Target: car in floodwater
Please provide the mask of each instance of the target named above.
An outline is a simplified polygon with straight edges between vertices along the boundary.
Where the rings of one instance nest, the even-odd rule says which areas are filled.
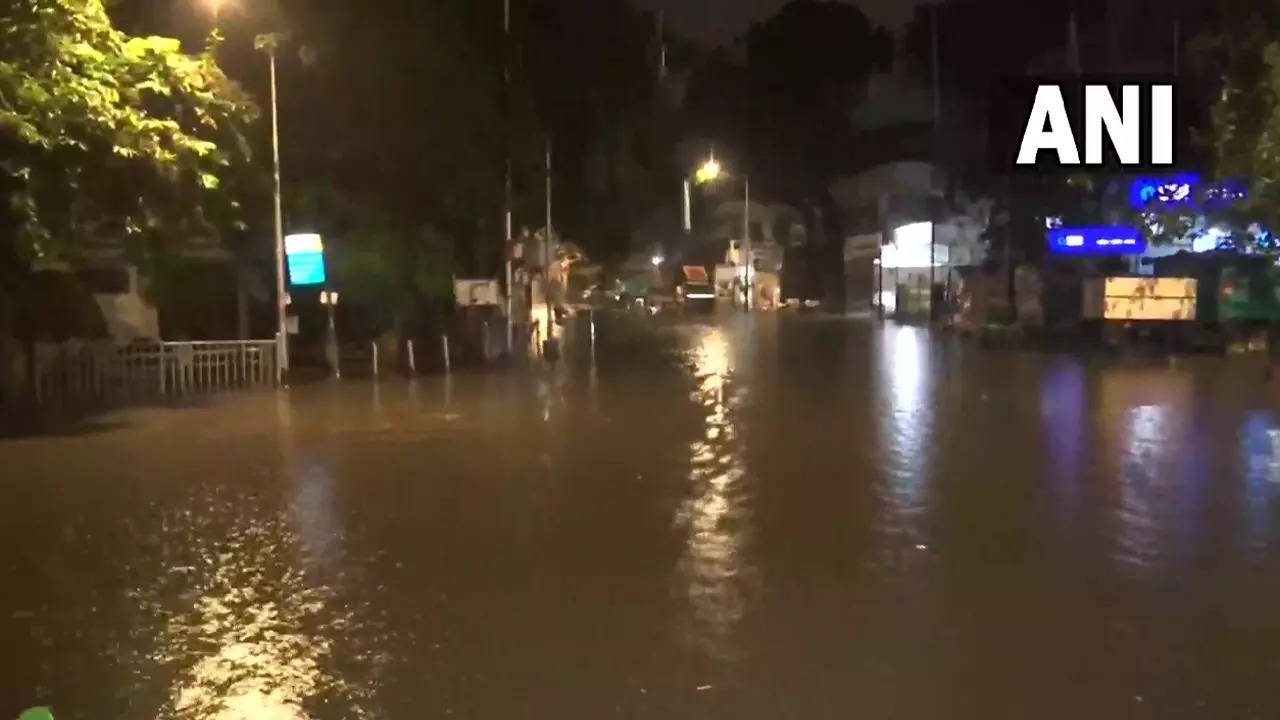
[[[715,289],[705,268],[697,265],[687,265],[681,267],[681,275],[676,287],[677,300],[682,310],[686,312],[710,312],[714,310],[716,296]]]

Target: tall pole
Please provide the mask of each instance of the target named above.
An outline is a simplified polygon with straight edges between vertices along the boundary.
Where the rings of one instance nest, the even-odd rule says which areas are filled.
[[[326,350],[331,368],[331,372],[334,378],[340,378],[340,357],[336,333],[335,314],[337,299],[337,292],[322,292],[322,298],[327,310],[327,327]]]
[[[275,261],[278,339],[277,384],[286,384],[289,365],[288,340],[286,310],[287,299],[285,285],[284,267],[285,257],[283,235],[281,174],[279,146],[278,105],[275,54],[275,43],[273,39],[267,47],[270,76],[274,196]]]
[[[939,31],[940,7],[936,5],[933,8],[933,21],[931,25],[931,49],[932,63],[934,146],[933,151],[935,166],[940,156],[941,136],[941,100],[939,46]],[[936,229],[936,219],[931,206],[928,213],[930,224],[930,247],[928,301],[928,317],[931,324],[936,316],[934,304]]]
[[[685,178],[682,184],[682,211],[683,229],[686,235],[691,234],[691,188],[689,179]]]
[[[503,23],[504,33],[503,50],[503,67],[504,79],[502,105],[503,109],[505,165],[504,200],[504,243],[506,258],[505,269],[506,291],[506,347],[508,353],[512,352],[514,339],[513,326],[513,305],[514,285],[512,252],[514,252],[512,229],[512,170],[509,109],[510,103],[510,0],[503,0]]]
[[[744,278],[746,293],[744,311],[750,312],[752,300],[753,268],[750,231],[750,194],[749,177],[744,173],[744,183],[743,246],[745,265]]]
[[[545,198],[546,236],[543,245],[543,290],[547,319],[547,340],[549,345],[553,339],[553,327],[552,306],[550,292],[550,278],[551,246],[553,234],[552,221],[552,154],[551,141],[548,137],[546,142],[545,161]]]

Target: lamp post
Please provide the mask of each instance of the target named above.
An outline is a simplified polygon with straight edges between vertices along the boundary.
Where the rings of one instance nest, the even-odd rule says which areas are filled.
[[[742,174],[744,192],[743,197],[743,236],[741,249],[744,260],[743,280],[746,294],[744,306],[744,311],[750,311],[752,299],[753,269],[751,250],[750,225],[750,187],[748,174]],[[699,185],[712,182],[728,174],[723,172],[720,164],[712,153],[708,159],[695,171],[695,180]],[[686,230],[689,226],[688,213],[686,209]]]
[[[338,303],[339,295],[337,291],[329,291],[321,290],[320,295],[320,303],[326,307],[328,321],[326,339],[326,354],[332,374],[336,379],[341,377],[335,321],[335,309]]]
[[[255,37],[255,49],[262,51],[267,55],[269,68],[274,193],[274,226],[277,326],[277,350],[276,377],[278,386],[287,385],[289,367],[288,338],[286,307],[289,301],[285,281],[285,255],[283,233],[281,177],[279,150],[278,105],[275,53],[282,37],[279,33],[265,33]],[[214,17],[215,24],[225,0],[203,0]]]
[[[288,339],[286,309],[288,298],[285,287],[281,176],[279,145],[278,109],[275,52],[280,40],[280,34],[271,33],[258,36],[255,40],[255,48],[264,51],[268,58],[270,82],[272,147],[273,164],[274,204],[275,269],[278,350],[277,381],[281,386],[287,384],[289,365]],[[212,0],[216,8],[218,0]]]

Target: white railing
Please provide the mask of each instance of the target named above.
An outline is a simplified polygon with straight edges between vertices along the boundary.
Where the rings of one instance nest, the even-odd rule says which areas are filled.
[[[40,403],[115,398],[138,398],[221,392],[237,389],[275,385],[277,343],[273,340],[244,341],[142,342],[119,345],[109,342],[70,341],[62,343],[36,343],[33,350],[32,380],[35,397]]]

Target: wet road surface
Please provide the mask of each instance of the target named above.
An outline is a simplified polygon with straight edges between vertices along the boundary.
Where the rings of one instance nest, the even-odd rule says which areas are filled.
[[[221,398],[205,407],[127,411],[80,435],[0,441],[0,525],[9,582],[0,597],[0,714],[47,702],[61,718],[446,718],[1271,718],[1280,716],[1280,440],[1274,397],[1250,360],[1205,358],[1167,362],[1086,361],[1066,356],[986,351],[916,329],[845,320],[762,315],[658,326],[650,333],[603,326],[594,363],[577,347],[554,370],[296,387],[285,393]]]

